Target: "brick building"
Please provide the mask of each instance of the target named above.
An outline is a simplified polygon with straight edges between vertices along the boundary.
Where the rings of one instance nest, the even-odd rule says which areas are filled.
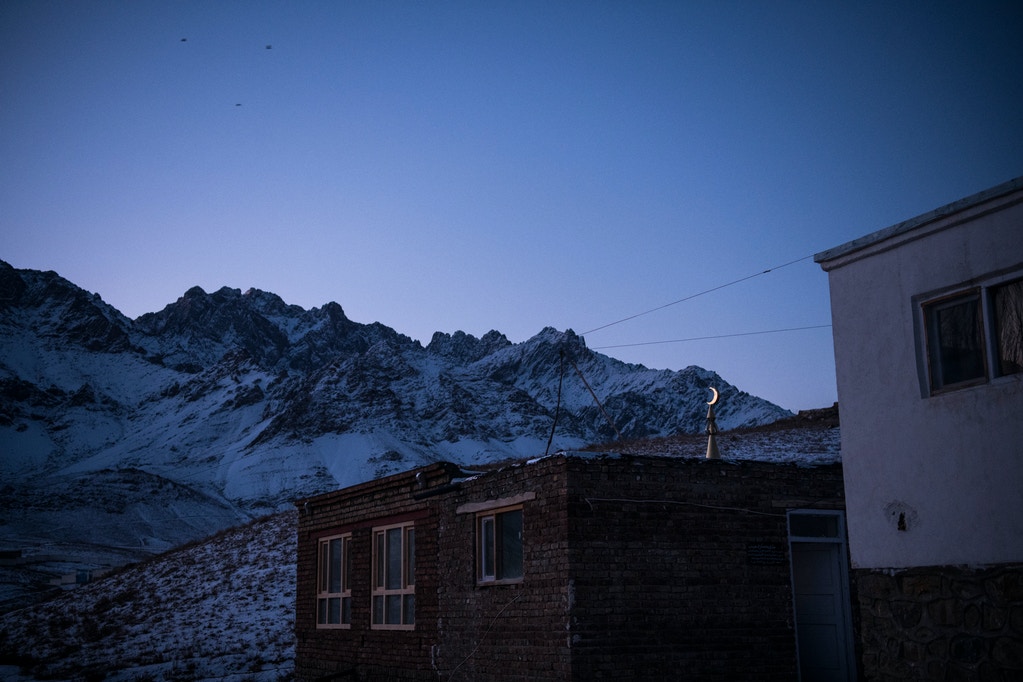
[[[806,466],[761,462],[563,453],[470,476],[451,464],[440,463],[299,501],[296,676],[300,679],[479,680],[592,680],[596,679],[793,680],[838,679],[853,675],[841,465]]]

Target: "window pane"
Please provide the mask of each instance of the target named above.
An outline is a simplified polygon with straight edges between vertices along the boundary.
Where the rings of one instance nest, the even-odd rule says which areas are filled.
[[[384,603],[384,599],[382,595],[377,595],[373,597],[372,620],[373,624],[383,624]]]
[[[406,532],[406,543],[405,547],[406,559],[405,584],[412,587],[415,583],[415,530],[410,528]]]
[[[379,588],[384,588],[384,581],[385,561],[384,544],[385,538],[384,533],[380,532],[375,535],[375,550],[374,563],[376,571],[375,580],[375,586]]]
[[[351,624],[351,604],[352,600],[351,597],[343,597],[341,600],[341,623],[346,624]]]
[[[341,539],[332,539],[329,544],[329,582],[327,591],[330,593],[339,593],[341,589],[342,544]]]
[[[501,570],[499,578],[504,579],[522,578],[522,510],[516,510],[500,514],[501,548]]]
[[[408,594],[403,596],[404,602],[403,606],[404,614],[404,624],[408,624],[410,625],[415,623],[415,594]]]
[[[985,377],[982,329],[979,314],[979,296],[972,297],[933,307],[930,326],[932,337],[931,343],[932,381],[935,388],[979,378]]]
[[[319,599],[317,605],[317,624],[326,624],[327,606],[327,599]]]
[[[839,536],[838,529],[838,515],[791,514],[789,518],[790,532],[792,536],[836,538]]]
[[[402,585],[401,579],[402,559],[402,537],[403,533],[401,528],[394,528],[386,531],[387,535],[387,560],[386,589],[401,589]]]
[[[351,570],[351,566],[350,537],[345,537],[343,540],[343,552],[342,591],[349,591],[351,588],[350,582]]]
[[[326,542],[319,542],[318,547],[319,562],[318,569],[318,591],[322,593],[327,591],[328,578],[329,572],[329,560]]]
[[[388,624],[401,624],[401,617],[402,595],[388,595],[385,597],[386,601],[386,618],[385,622]]]
[[[1023,371],[1023,279],[997,288],[993,290],[993,303],[998,360],[998,371],[1000,375],[1014,374]]]
[[[327,600],[328,602],[328,612],[327,623],[332,624],[338,624],[341,622],[340,617],[341,609],[340,598],[331,598]]]
[[[480,521],[480,534],[481,545],[480,549],[481,577],[487,579],[493,579],[495,576],[495,561],[494,552],[495,546],[494,517],[483,517]]]

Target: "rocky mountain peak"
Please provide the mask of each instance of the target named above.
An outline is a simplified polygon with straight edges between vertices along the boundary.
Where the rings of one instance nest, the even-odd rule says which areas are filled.
[[[712,372],[694,366],[678,372],[628,364],[591,350],[576,332],[547,327],[531,338],[515,344],[495,329],[478,338],[463,331],[435,333],[426,347],[380,322],[365,324],[350,320],[336,302],[306,311],[269,292],[224,287],[210,294],[195,286],[161,310],[130,321],[106,303],[53,273],[14,269],[4,263],[0,269],[0,445],[0,479],[38,492],[31,503],[48,510],[64,479],[86,487],[95,480],[113,480],[126,470],[151,472],[204,496],[199,516],[221,504],[230,504],[236,516],[272,510],[296,498],[443,459],[467,466],[545,452],[553,428],[553,449],[574,449],[595,442],[703,431],[709,381],[723,394],[717,422],[722,431],[771,422],[790,413],[729,384]],[[137,489],[118,491],[118,505],[139,505],[138,530],[125,530],[115,544],[131,544],[181,526],[179,517],[155,523],[164,504],[139,498]],[[60,526],[70,543],[89,531],[76,519]],[[104,521],[123,525],[126,515]]]
[[[503,334],[492,329],[479,339],[462,331],[457,331],[451,334],[436,331],[426,349],[430,353],[455,361],[465,363],[473,363],[499,350],[512,344]]]
[[[304,311],[301,307],[287,304],[280,296],[271,292],[267,292],[251,287],[242,294],[242,299],[246,305],[266,316],[279,317],[299,317]]]
[[[0,312],[9,324],[24,324],[46,339],[61,339],[90,351],[105,352],[122,352],[130,347],[129,327],[131,322],[118,311],[103,301],[99,295],[87,292],[52,271],[18,270],[3,262],[4,267],[0,267]],[[16,320],[15,310],[20,311],[20,318]]]

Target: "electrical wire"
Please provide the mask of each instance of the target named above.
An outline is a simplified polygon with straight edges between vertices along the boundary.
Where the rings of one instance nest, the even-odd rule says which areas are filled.
[[[713,505],[680,500],[662,499],[607,498],[588,498],[584,498],[592,511],[594,502],[610,502],[640,504],[652,504],[688,506],[723,511],[732,511],[764,516],[779,517],[785,517],[786,514],[780,513],[765,512],[753,509],[741,507]]]
[[[559,380],[556,405],[552,422],[551,430],[545,453],[545,457],[549,455],[550,450],[555,433],[560,409],[562,394],[562,388],[564,376],[564,349],[559,350]]]
[[[602,414],[615,432],[619,440],[622,440],[622,435],[611,417],[604,408],[596,394],[575,362],[569,357],[569,361],[575,370],[577,374],[587,388]]]
[[[752,279],[782,268],[790,266],[812,258],[812,254],[735,280],[685,297],[656,307],[594,328],[584,332],[584,336],[607,328],[678,304]]]
[[[503,606],[497,614],[491,621],[485,632],[480,636],[471,652],[447,673],[448,679],[453,679],[456,672],[468,661],[476,654],[483,642],[494,626],[497,621],[509,607],[524,596],[520,593]]]
[[[715,335],[656,341],[630,343],[598,346],[591,347],[591,350],[598,350],[618,348],[644,346],[675,343],[749,336],[829,328],[832,324],[824,324],[822,325],[816,325],[757,331]]]

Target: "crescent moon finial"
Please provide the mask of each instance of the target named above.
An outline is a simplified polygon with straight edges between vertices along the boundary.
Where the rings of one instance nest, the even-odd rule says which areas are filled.
[[[717,389],[713,387],[708,387],[711,392],[712,390],[713,396],[712,400],[707,403],[709,406],[713,406],[717,404],[720,398],[720,395]]]

